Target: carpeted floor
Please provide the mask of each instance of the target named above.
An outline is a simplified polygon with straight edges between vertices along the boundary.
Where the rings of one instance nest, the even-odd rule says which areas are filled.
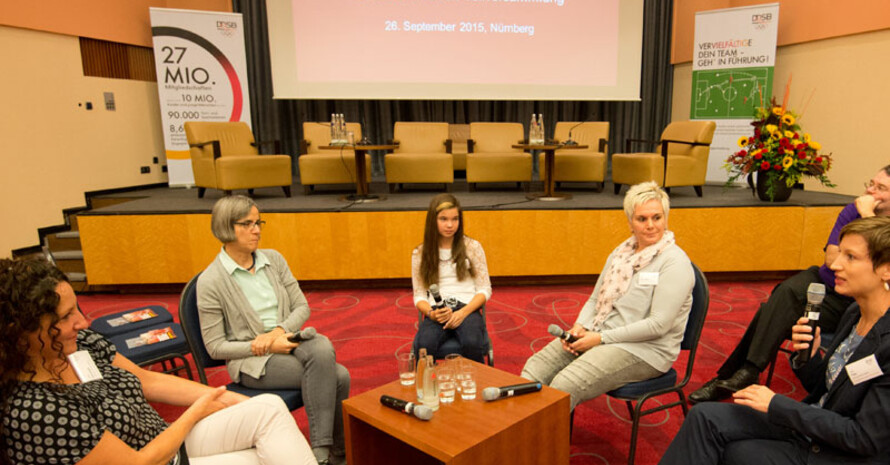
[[[352,379],[352,395],[357,394],[397,379],[394,354],[409,350],[416,328],[417,316],[409,289],[315,291],[307,294],[313,314],[308,323],[333,340],[339,362],[349,369]],[[495,354],[495,367],[518,375],[527,358],[550,340],[546,327],[553,323],[569,328],[592,290],[589,286],[497,287],[487,307],[487,320]],[[776,281],[710,283],[711,304],[699,348],[693,378],[686,390],[687,394],[708,380],[737,342],[760,303],[766,299]],[[628,413],[622,402],[602,397],[577,407],[571,451],[571,465],[626,463],[630,432]],[[682,423],[682,410],[678,407],[644,417],[638,443],[637,464],[655,464]],[[79,297],[81,306],[88,318],[148,304],[162,304],[175,315],[178,308],[178,295],[87,295]],[[804,393],[781,355],[772,385],[775,391],[799,399]],[[219,385],[229,382],[225,370],[217,369],[209,376],[210,384]],[[182,409],[158,405],[158,410],[168,420],[176,419]],[[303,432],[308,435],[305,412],[301,409],[294,414]],[[680,373],[685,369],[686,353],[674,365]]]

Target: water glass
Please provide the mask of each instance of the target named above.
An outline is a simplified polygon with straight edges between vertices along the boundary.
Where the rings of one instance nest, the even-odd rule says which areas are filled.
[[[453,370],[449,368],[441,368],[437,370],[437,381],[439,389],[439,399],[442,404],[449,404],[454,402],[456,386],[455,381],[455,374]]]
[[[462,400],[474,400],[476,397],[477,386],[476,385],[475,368],[471,364],[465,363],[461,368],[459,384],[461,389],[461,396]]]
[[[458,381],[462,376],[461,372],[462,364],[462,358],[460,354],[452,353],[445,356],[445,366],[453,370],[455,375],[456,385],[459,392],[461,388]]]
[[[401,385],[409,386],[415,384],[415,358],[413,353],[409,352],[405,353],[396,354],[398,365],[399,376]]]

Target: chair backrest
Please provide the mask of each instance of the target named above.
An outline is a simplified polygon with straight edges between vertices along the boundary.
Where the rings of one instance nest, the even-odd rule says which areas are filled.
[[[582,145],[588,145],[590,148],[584,151],[599,152],[599,148],[600,138],[608,142],[609,136],[610,122],[557,122],[554,132],[554,139],[561,141],[568,139],[569,131],[571,131],[572,139]]]
[[[203,384],[207,384],[205,369],[218,366],[224,365],[226,361],[222,360],[213,359],[207,351],[204,344],[198,312],[197,295],[196,289],[197,285],[197,280],[201,273],[197,273],[186,285],[181,294],[179,308],[179,320],[189,346],[191,352],[200,378]]]
[[[523,126],[519,123],[470,123],[470,137],[474,142],[474,146],[473,150],[475,153],[494,152],[504,153],[507,152],[523,152],[523,149],[515,149],[511,146],[518,143],[523,139]]]
[[[303,139],[309,142],[306,148],[306,153],[310,154],[317,153],[332,153],[331,149],[325,150],[318,147],[330,145],[331,139],[331,127],[329,122],[310,122],[308,121],[303,123]],[[360,123],[352,123],[346,122],[346,130],[353,133],[355,142],[362,140],[362,128]]]
[[[394,126],[393,139],[399,142],[399,147],[394,151],[397,153],[446,153],[445,141],[448,139],[449,131],[448,123],[424,122],[396,122]]]
[[[716,127],[716,123],[712,121],[677,121],[669,124],[662,133],[661,139],[675,140],[700,143],[705,145],[668,144],[668,153],[680,155],[691,156],[697,159],[706,161],[709,153],[710,147]],[[660,144],[656,149],[656,154],[661,152]]]
[[[694,353],[698,345],[709,306],[709,287],[706,278],[699,268],[693,263],[692,265],[695,278],[695,283],[692,292],[692,304],[681,344],[681,350],[690,350],[690,358],[688,364],[687,371],[691,373],[691,367],[694,357]]]
[[[220,142],[220,156],[235,156],[258,155],[258,150],[253,144],[255,140],[250,128],[245,122],[185,122],[184,127],[188,144],[197,144],[216,140]],[[191,158],[213,158],[213,146],[209,144],[202,147],[190,147]]]

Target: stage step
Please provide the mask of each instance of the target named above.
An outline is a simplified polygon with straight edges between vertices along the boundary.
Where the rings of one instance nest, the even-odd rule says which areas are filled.
[[[88,290],[88,285],[80,239],[80,234],[77,229],[77,214],[70,214],[66,220],[73,230],[62,231],[46,234],[43,248],[45,256],[65,273],[77,292]]]

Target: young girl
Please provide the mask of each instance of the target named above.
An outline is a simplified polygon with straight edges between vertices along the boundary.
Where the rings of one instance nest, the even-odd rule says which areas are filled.
[[[428,209],[425,225],[424,242],[412,252],[412,280],[415,306],[424,316],[415,339],[415,350],[422,347],[439,359],[448,354],[438,352],[440,345],[449,337],[456,337],[460,344],[462,356],[483,363],[485,351],[485,323],[479,311],[491,295],[491,286],[484,251],[479,242],[464,235],[462,213],[458,200],[450,194],[440,194],[433,198]],[[436,298],[428,291],[433,284],[438,286],[440,296],[446,305],[437,309],[432,309]]]

